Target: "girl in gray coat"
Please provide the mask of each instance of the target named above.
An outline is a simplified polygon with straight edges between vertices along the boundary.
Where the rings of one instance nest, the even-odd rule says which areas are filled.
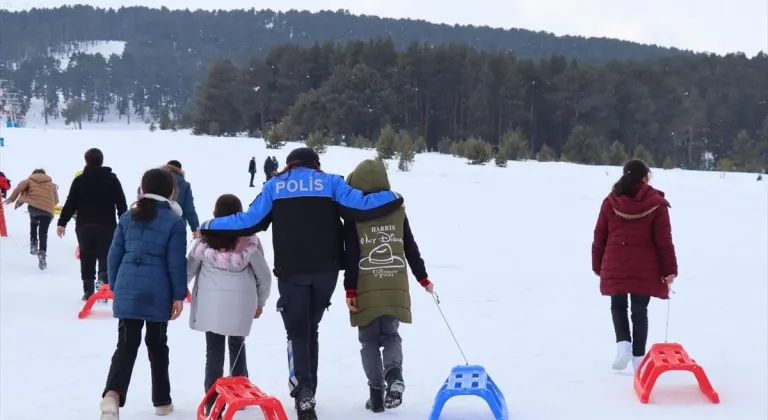
[[[247,237],[202,237],[194,242],[189,252],[187,270],[188,282],[197,277],[193,288],[190,316],[190,328],[206,333],[206,358],[204,388],[206,393],[223,374],[225,353],[225,338],[228,338],[230,372],[232,376],[248,376],[244,341],[250,332],[253,320],[260,317],[271,290],[271,272],[265,259],[263,250],[257,235]],[[236,196],[225,193],[215,203],[214,217],[221,217],[242,212],[242,204]],[[215,400],[216,395],[207,402],[208,413]]]

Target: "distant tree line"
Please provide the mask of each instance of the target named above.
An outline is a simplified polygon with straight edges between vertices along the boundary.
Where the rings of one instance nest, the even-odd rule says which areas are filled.
[[[325,44],[306,48],[289,45],[273,49],[265,60],[254,56],[247,65],[239,67],[226,58],[213,62],[198,89],[193,108],[187,109],[179,123],[198,134],[233,135],[248,132],[278,146],[285,139],[308,139],[314,144],[343,144],[359,147],[375,147],[383,133],[396,132],[428,149],[465,157],[472,163],[484,163],[499,155],[510,160],[533,158],[591,164],[618,164],[635,155],[655,166],[750,171],[763,171],[768,165],[768,58],[764,53],[748,60],[744,55],[675,57],[646,62],[611,62],[604,65],[580,64],[559,55],[542,60],[518,59],[514,54],[482,52],[467,46],[451,44],[438,47],[416,44],[399,53],[390,39],[341,45]]]
[[[136,118],[154,122],[153,128],[193,127],[196,133],[230,135],[243,132],[280,139],[289,136],[342,143],[374,144],[388,126],[424,143],[425,149],[459,153],[466,144],[489,146],[496,157],[510,153],[521,158],[548,157],[586,163],[603,163],[616,160],[608,156],[646,154],[656,165],[708,169],[718,165],[726,169],[757,170],[765,167],[768,102],[768,56],[761,54],[751,60],[740,54],[719,57],[612,40],[562,37],[528,31],[436,25],[420,21],[383,19],[340,12],[175,11],[131,7],[112,10],[76,6],[18,12],[0,11],[0,79],[9,79],[22,99],[22,116],[33,98],[43,101],[43,118],[61,118],[79,128],[83,122],[98,122],[113,112],[128,122]],[[81,54],[85,42],[98,39],[127,41],[124,54],[108,56]],[[63,71],[52,54],[72,57]],[[392,36],[363,41],[383,34]]]
[[[451,42],[465,44],[479,50],[492,51],[514,51],[519,57],[536,59],[549,55],[562,55],[584,62],[604,62],[614,59],[653,59],[690,52],[605,38],[587,38],[579,36],[556,36],[551,33],[518,29],[496,29],[487,27],[435,24],[421,20],[381,18],[374,16],[356,16],[344,10],[313,13],[305,11],[276,12],[271,10],[170,10],[166,8],[122,7],[117,10],[78,5],[46,9],[33,8],[27,11],[0,11],[0,61],[17,61],[66,49],[68,45],[96,40],[127,41],[126,51],[147,65],[151,57],[162,58],[172,63],[157,66],[170,66],[175,70],[204,66],[216,58],[247,59],[252,56],[264,57],[271,48],[286,44],[310,46],[317,42],[342,42],[390,37],[400,51],[417,40],[433,46]]]

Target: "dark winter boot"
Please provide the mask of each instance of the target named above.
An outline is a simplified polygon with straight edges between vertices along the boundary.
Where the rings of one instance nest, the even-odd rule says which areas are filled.
[[[42,251],[39,251],[37,255],[38,257],[39,269],[44,271],[47,267],[46,251]]]
[[[375,388],[370,388],[370,396],[366,403],[365,408],[375,413],[380,413],[385,411],[384,400],[384,390]]]
[[[401,368],[391,368],[386,374],[387,387],[384,405],[386,409],[393,409],[399,407],[402,403],[403,395],[405,387]]]
[[[298,420],[317,420],[317,416],[315,410],[316,401],[313,392],[308,388],[304,387],[299,392],[295,400],[295,404],[297,412],[297,416]]]
[[[30,255],[38,255],[38,245],[37,241],[30,241]]]
[[[94,294],[91,292],[85,292],[82,297],[82,301],[86,301]]]

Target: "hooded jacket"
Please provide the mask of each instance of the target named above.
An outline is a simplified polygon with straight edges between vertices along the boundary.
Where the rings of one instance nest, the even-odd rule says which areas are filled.
[[[185,180],[185,175],[184,171],[172,165],[166,165],[162,167],[171,172],[173,175],[177,183],[177,188],[176,201],[182,209],[183,213],[182,217],[187,223],[191,231],[194,232],[198,230],[199,226],[199,219],[197,215],[190,183]]]
[[[26,204],[31,208],[37,209],[53,216],[55,208],[59,201],[57,186],[53,183],[52,179],[49,175],[42,173],[33,173],[26,179],[20,182],[13,191],[8,200],[12,203],[16,202],[16,208],[20,207],[22,204]]]
[[[403,208],[399,208],[389,214],[379,218],[365,222],[345,221],[345,263],[344,285],[348,297],[357,297],[357,312],[350,312],[351,326],[364,326],[379,317],[387,315],[397,317],[402,323],[412,323],[412,318],[407,265],[424,288],[429,285],[426,269]],[[347,184],[368,194],[391,190],[384,163],[374,160],[365,160],[347,177]]]
[[[109,250],[107,264],[109,285],[114,294],[113,307],[113,317],[121,319],[131,319],[158,322],[170,321],[173,301],[183,301],[187,296],[186,271],[186,236],[180,208],[167,200],[148,197],[157,200],[157,215],[153,220],[147,221],[134,220],[130,212],[124,213],[121,217]],[[78,223],[84,215],[78,215]]]
[[[668,286],[661,280],[666,276],[679,274],[674,245],[672,240],[670,219],[668,210],[670,206],[663,193],[642,182],[632,196],[616,196],[613,192],[603,201],[595,229],[592,247],[592,270],[600,276],[600,290],[603,295],[630,294],[639,294],[665,299],[669,296]]]
[[[235,249],[230,251],[211,249],[200,238],[194,242],[187,257],[187,276],[188,282],[197,277],[192,290],[192,300],[190,314],[190,329],[230,336],[248,336],[257,307],[264,307],[270,295],[272,278],[270,270],[265,259],[263,249],[258,238],[255,236],[239,238]]]

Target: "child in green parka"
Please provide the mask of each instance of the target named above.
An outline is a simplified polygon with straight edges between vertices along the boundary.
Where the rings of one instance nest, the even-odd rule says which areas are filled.
[[[387,216],[367,222],[345,221],[345,252],[346,256],[344,281],[347,305],[350,311],[351,325],[358,328],[362,362],[370,390],[370,396],[365,408],[377,413],[400,406],[405,388],[402,372],[402,340],[398,332],[400,323],[412,323],[407,265],[425,291],[433,293],[433,285],[428,278],[424,263],[410,228],[404,208],[400,208]],[[374,160],[364,160],[347,178],[347,184],[366,193],[372,193],[391,190],[384,163]]]

